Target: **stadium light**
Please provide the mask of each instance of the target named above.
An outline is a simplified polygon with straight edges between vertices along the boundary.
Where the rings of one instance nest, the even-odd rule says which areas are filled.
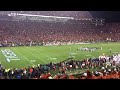
[[[50,16],[38,15],[26,14],[17,14],[17,15],[30,16],[34,16],[45,17],[58,18],[64,18],[71,19],[75,19],[72,17],[62,17],[54,16]]]

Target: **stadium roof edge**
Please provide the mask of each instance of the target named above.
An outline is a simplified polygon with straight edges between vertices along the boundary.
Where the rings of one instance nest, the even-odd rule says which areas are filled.
[[[16,13],[12,13],[7,15],[11,16],[9,15],[13,16],[11,15],[18,16],[20,15],[25,16],[36,16],[45,17],[58,18],[64,18],[71,19],[75,19],[72,17],[63,17],[55,16],[51,16],[39,15],[27,14],[22,14]]]

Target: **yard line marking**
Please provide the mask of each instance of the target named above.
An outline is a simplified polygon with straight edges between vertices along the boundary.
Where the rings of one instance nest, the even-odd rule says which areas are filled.
[[[33,49],[31,49],[31,50],[36,52],[41,55],[43,55],[48,58],[48,57],[51,58],[50,56],[44,54],[37,51]]]
[[[18,51],[14,49],[13,50],[17,52],[29,62],[34,65],[35,65],[35,64],[29,61],[30,60]]]
[[[41,53],[33,49],[30,50],[35,51],[41,55],[41,54],[48,58],[52,58],[51,57],[43,53]],[[53,60],[56,61],[58,60]]]
[[[47,63],[47,62],[38,57],[31,53],[31,55],[37,58],[42,61],[42,62]]]
[[[36,56],[30,52],[28,52],[32,54],[31,55],[37,58],[42,61],[42,62],[47,63],[47,62]]]

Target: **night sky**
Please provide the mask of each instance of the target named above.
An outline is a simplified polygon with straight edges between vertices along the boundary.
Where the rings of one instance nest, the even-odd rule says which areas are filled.
[[[120,11],[90,11],[90,12],[94,18],[96,17],[101,18],[105,18],[106,20],[106,22],[120,22]]]

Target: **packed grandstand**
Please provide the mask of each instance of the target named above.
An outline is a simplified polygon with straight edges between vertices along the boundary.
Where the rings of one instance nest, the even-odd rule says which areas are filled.
[[[84,17],[82,17],[78,19],[77,17],[73,18],[73,16],[69,16],[63,17],[62,14],[57,13],[57,15],[62,15],[59,17],[55,17],[55,15],[51,16],[39,16],[39,12],[35,12],[33,13],[37,15],[30,14],[32,13],[26,11],[25,13],[21,11],[16,13],[17,12],[10,11],[12,12],[3,12],[0,16],[0,48],[5,47],[26,46],[36,46],[57,45],[63,45],[85,43],[107,42],[119,42],[120,40],[120,23],[103,23],[104,19],[95,19],[91,17],[86,18],[86,17],[84,13],[83,15]],[[97,58],[92,58],[86,59],[81,61],[79,60],[75,60],[71,58],[69,60],[57,63],[51,62],[47,64],[39,64],[36,66],[30,66],[23,68],[20,69],[16,68],[5,68],[1,63],[0,66],[0,79],[119,79],[120,77],[120,66],[119,68],[120,57],[118,53],[117,55],[107,56],[103,55]],[[80,72],[82,73],[72,73],[70,72],[75,71],[77,70],[84,70]],[[56,72],[55,74],[51,73],[51,71]],[[93,70],[95,69],[93,68],[99,68],[97,69]]]

